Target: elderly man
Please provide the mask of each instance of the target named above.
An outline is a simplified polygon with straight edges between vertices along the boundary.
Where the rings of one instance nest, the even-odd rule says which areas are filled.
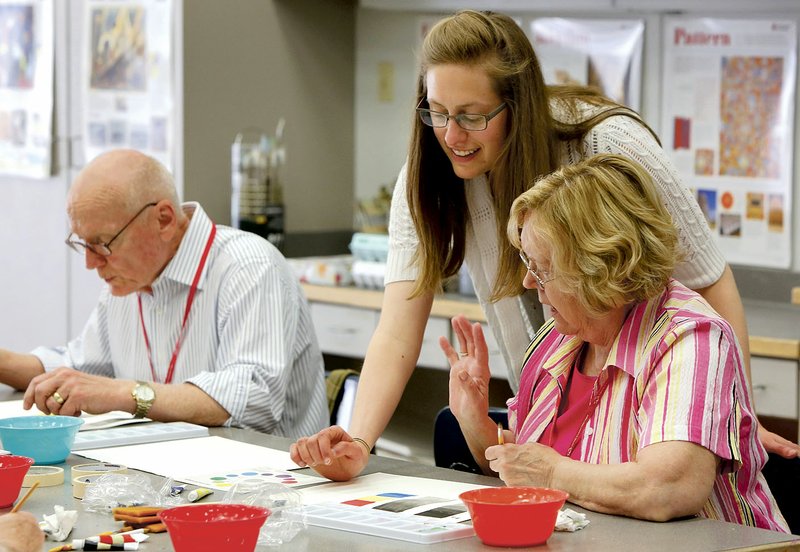
[[[117,150],[99,156],[80,172],[69,192],[67,210],[72,228],[66,244],[85,257],[87,269],[95,269],[106,285],[82,334],[64,347],[35,349],[31,355],[0,351],[0,382],[25,390],[24,408],[36,405],[42,412],[69,415],[119,410],[161,421],[181,420],[209,426],[238,426],[284,436],[297,436],[317,431],[328,423],[323,364],[303,292],[283,257],[271,244],[256,235],[214,224],[198,203],[179,204],[172,177],[159,162],[134,150]]]

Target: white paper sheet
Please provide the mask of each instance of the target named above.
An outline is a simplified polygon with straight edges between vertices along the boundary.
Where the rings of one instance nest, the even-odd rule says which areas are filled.
[[[24,410],[22,406],[23,400],[18,400],[0,401],[0,419],[5,418],[23,416],[28,416],[40,414],[42,413],[34,407],[30,410]]]
[[[227,473],[233,470],[245,470],[257,466],[268,466],[276,470],[295,469],[299,467],[291,460],[288,452],[236,441],[216,436],[90,450],[73,453],[90,459],[124,465],[131,468],[182,481],[196,474]]]
[[[227,491],[238,483],[241,493],[249,486],[258,485],[263,483],[282,484],[286,486],[298,489],[308,485],[331,482],[329,480],[315,475],[309,475],[273,469],[268,467],[257,467],[244,470],[227,470],[224,474],[217,471],[207,474],[190,475],[186,478],[185,482],[216,490]]]

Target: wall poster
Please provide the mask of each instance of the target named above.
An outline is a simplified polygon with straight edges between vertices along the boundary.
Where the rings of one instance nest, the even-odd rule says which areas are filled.
[[[777,268],[790,268],[791,258],[792,166],[797,37],[796,24],[790,20],[743,20],[666,18],[665,22],[662,109],[662,139],[685,183],[696,192],[698,201],[728,261],[732,263]]]
[[[48,178],[51,173],[54,55],[53,0],[0,0],[0,173],[37,178]]]
[[[550,18],[536,18],[530,24],[530,37],[540,63],[545,80],[549,84],[574,84],[595,86],[611,99],[637,110],[640,106],[641,80],[641,63],[643,44],[644,22],[640,20],[601,20]]]
[[[83,81],[85,88],[84,110],[85,162],[89,161],[102,152],[118,148],[133,148],[152,156],[171,169],[173,164],[173,64],[173,4],[171,0],[147,0],[115,1],[89,0],[86,4],[85,60]]]

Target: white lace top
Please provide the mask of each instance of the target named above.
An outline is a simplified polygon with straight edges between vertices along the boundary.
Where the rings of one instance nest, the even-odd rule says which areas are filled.
[[[685,260],[676,268],[674,276],[686,286],[695,289],[710,285],[720,278],[727,263],[713,239],[708,225],[692,193],[683,185],[676,170],[654,138],[641,124],[628,116],[616,115],[608,118],[595,126],[582,140],[565,143],[562,154],[564,164],[574,164],[597,153],[609,153],[626,155],[641,164],[653,178],[662,198],[676,225]],[[522,357],[535,332],[543,320],[535,292],[529,292],[517,297],[503,299],[494,303],[488,302],[498,265],[498,246],[494,208],[487,178],[483,176],[465,182],[468,210],[465,262],[478,298],[494,336],[502,350],[512,390],[517,391]],[[398,176],[391,205],[389,229],[389,251],[385,282],[416,280],[418,267],[410,263],[419,243],[406,199],[406,166]]]

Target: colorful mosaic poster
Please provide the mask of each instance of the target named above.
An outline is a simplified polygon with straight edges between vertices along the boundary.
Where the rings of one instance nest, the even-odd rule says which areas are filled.
[[[46,0],[0,0],[0,173],[36,178],[48,178],[51,172],[54,55],[53,3]]]
[[[662,141],[687,186],[697,191],[697,199],[726,258],[730,263],[776,268],[790,268],[792,247],[790,229],[792,199],[793,129],[795,96],[797,35],[796,22],[789,20],[740,20],[671,17],[665,20],[663,58]]]
[[[529,35],[539,60],[546,82],[550,84],[571,84],[590,85],[599,89],[607,96],[618,102],[638,110],[640,106],[641,76],[641,61],[643,44],[644,24],[643,20],[606,20],[551,18],[537,18],[531,22]]]
[[[104,151],[116,148],[132,148],[148,153],[172,169],[174,145],[172,138],[174,119],[173,82],[173,4],[171,0],[134,0],[126,1],[88,0],[86,4],[85,68],[83,80],[85,88],[84,100],[85,158],[86,163]]]

